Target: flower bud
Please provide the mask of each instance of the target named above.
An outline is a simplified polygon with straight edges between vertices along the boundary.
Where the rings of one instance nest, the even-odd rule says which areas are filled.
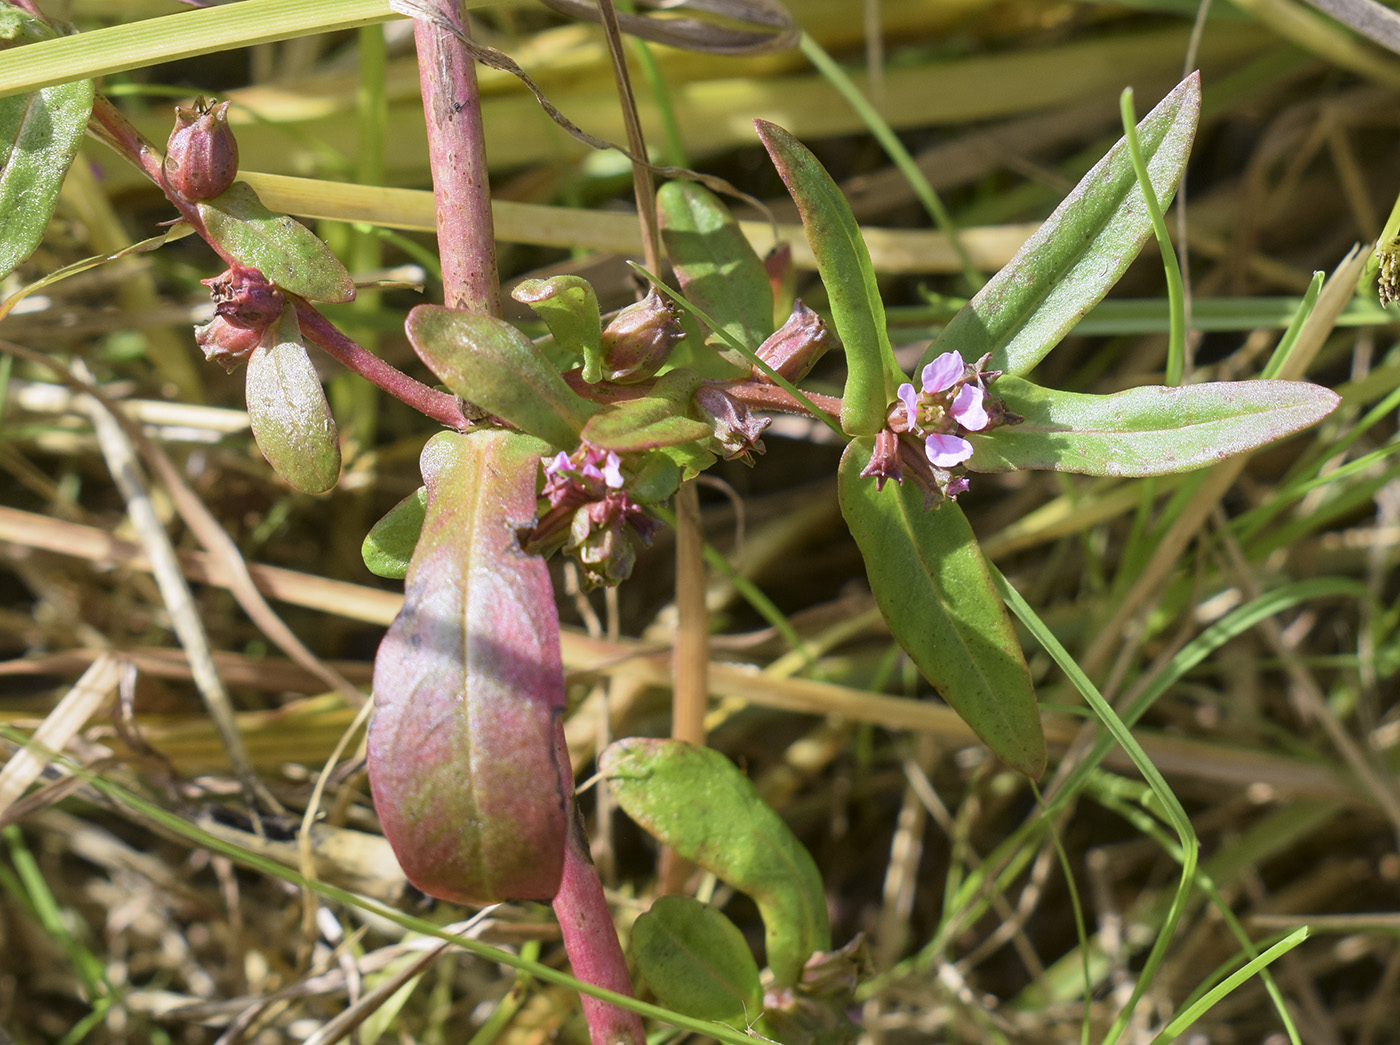
[[[819,358],[831,347],[832,338],[824,322],[818,314],[797,300],[789,317],[782,327],[764,341],[757,351],[757,356],[789,382],[796,382],[806,375]],[[755,366],[752,374],[755,380],[764,381],[772,380]]]
[[[285,302],[283,293],[264,277],[260,270],[243,266],[236,263],[219,276],[200,281],[210,289],[216,314],[238,325],[263,330],[281,316]]]
[[[230,372],[239,364],[245,361],[262,340],[262,330],[239,325],[221,316],[216,316],[212,321],[195,328],[195,340],[203,352],[207,361],[218,363]]]
[[[602,350],[603,378],[618,383],[635,383],[652,377],[669,358],[674,347],[685,335],[681,327],[678,311],[653,288],[643,300],[624,309],[608,323],[602,333]]]
[[[201,98],[193,109],[176,107],[176,124],[168,140],[164,171],[169,188],[190,202],[211,199],[223,193],[233,184],[238,170],[238,152],[236,142],[227,122],[228,101],[211,105]]]

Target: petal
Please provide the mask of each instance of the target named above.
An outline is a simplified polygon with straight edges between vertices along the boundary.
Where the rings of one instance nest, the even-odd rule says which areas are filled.
[[[624,483],[623,477],[620,471],[620,460],[615,452],[609,451],[606,456],[603,474],[605,485],[611,489],[620,489]]]
[[[562,450],[552,458],[543,459],[545,477],[550,477],[559,473],[568,471],[571,467],[569,455]]]
[[[926,393],[935,393],[947,390],[964,375],[965,365],[959,351],[950,351],[942,354],[925,366],[921,374],[922,390]]]
[[[917,430],[917,397],[913,385],[909,383],[902,383],[897,390],[897,397],[905,407],[906,415],[906,427],[910,430]]]
[[[988,425],[989,417],[985,409],[982,390],[978,386],[969,384],[962,387],[955,397],[950,411],[954,419],[965,429],[972,431],[980,431]]]
[[[951,468],[970,458],[973,453],[973,445],[966,440],[956,436],[940,434],[935,434],[927,437],[925,444],[926,455],[934,466],[944,468]]]

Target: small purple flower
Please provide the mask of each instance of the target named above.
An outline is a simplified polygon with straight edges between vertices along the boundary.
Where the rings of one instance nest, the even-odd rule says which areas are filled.
[[[918,388],[911,382],[900,383],[896,393],[897,401],[887,415],[887,427],[878,434],[872,457],[862,474],[876,479],[877,487],[892,478],[901,483],[907,476],[925,491],[926,507],[934,507],[944,499],[953,499],[968,488],[966,477],[950,472],[973,457],[974,446],[962,433],[985,431],[1004,423],[1015,423],[1021,419],[1007,412],[1001,400],[989,398],[985,386],[999,376],[999,372],[985,370],[989,355],[968,366],[958,351],[942,352],[922,369]]]
[[[990,418],[984,405],[984,394],[979,386],[972,384],[965,384],[957,393],[952,404],[950,413],[960,426],[969,431],[980,431],[987,427]]]
[[[584,585],[616,584],[630,575],[638,548],[649,544],[657,524],[627,493],[618,454],[584,443],[572,454],[561,452],[542,460],[545,481],[540,493],[540,516],[536,524],[518,531],[521,549],[528,553],[548,556],[562,549],[573,555],[582,569]]]

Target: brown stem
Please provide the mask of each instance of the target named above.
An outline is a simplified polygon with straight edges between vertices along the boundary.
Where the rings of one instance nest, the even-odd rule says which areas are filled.
[[[644,260],[649,272],[660,273],[660,244],[654,188],[649,165],[645,163],[647,156],[645,140],[638,116],[625,56],[616,11],[612,0],[599,0],[598,7],[601,21],[608,44],[619,94],[632,162],[634,189],[643,236]]]

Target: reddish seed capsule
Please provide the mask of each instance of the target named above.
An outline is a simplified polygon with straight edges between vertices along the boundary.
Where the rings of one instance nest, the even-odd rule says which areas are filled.
[[[200,99],[194,108],[176,107],[176,123],[168,141],[164,169],[169,187],[187,201],[208,200],[220,195],[233,184],[238,170],[238,151],[236,142],[227,122],[228,101],[211,105]]]
[[[207,361],[218,363],[230,372],[239,364],[245,361],[262,340],[262,330],[239,325],[221,316],[216,316],[212,321],[195,328],[195,340],[203,352]]]
[[[602,333],[603,376],[607,380],[620,383],[634,383],[652,377],[668,360],[673,349],[685,336],[681,326],[678,312],[653,288],[643,300],[624,309],[608,323]]]
[[[278,319],[282,314],[285,298],[281,291],[264,277],[260,270],[235,263],[219,276],[200,281],[209,288],[216,314],[237,324],[261,330]]]
[[[800,380],[832,344],[833,340],[821,317],[797,299],[788,319],[780,329],[764,341],[757,351],[757,355],[782,377],[792,382]],[[770,380],[764,372],[754,366],[753,379],[763,381]]]

